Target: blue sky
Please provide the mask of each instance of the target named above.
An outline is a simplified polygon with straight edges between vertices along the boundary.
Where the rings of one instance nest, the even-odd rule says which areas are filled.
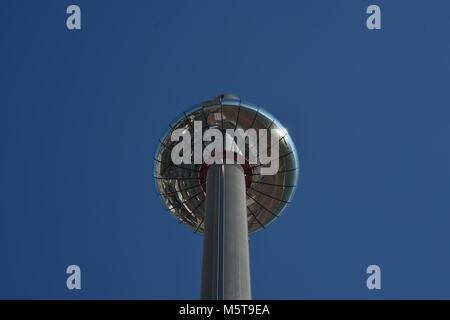
[[[1,1],[0,16],[0,298],[127,299],[195,299],[199,298],[202,238],[180,225],[163,209],[153,181],[153,157],[161,135],[178,112],[223,92],[231,92],[270,111],[288,128],[298,150],[301,163],[300,187],[283,217],[250,238],[253,297],[257,299],[337,299],[450,298],[450,215],[449,82],[450,78],[449,1],[441,1],[303,1],[65,1],[57,0],[35,1]],[[82,9],[82,31],[68,31],[65,25],[67,5],[77,3]],[[65,268],[72,263],[82,267],[82,291],[67,291]],[[382,269],[382,290],[370,292],[366,287],[366,266],[377,263]],[[365,25],[367,5],[378,4],[382,11],[382,31],[368,31]]]

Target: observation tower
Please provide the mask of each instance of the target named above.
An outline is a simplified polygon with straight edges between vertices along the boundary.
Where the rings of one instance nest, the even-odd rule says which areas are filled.
[[[180,223],[184,224],[196,233],[204,233],[201,290],[201,299],[212,300],[250,300],[251,294],[248,235],[264,228],[279,216],[292,198],[296,187],[298,176],[298,161],[295,147],[286,129],[270,114],[258,106],[243,102],[236,96],[229,94],[223,94],[211,100],[203,102],[183,113],[169,125],[168,131],[161,139],[155,158],[155,177],[157,189],[166,208]],[[211,148],[218,139],[211,139],[208,130],[220,133],[223,139],[221,150]],[[186,161],[179,163],[173,160],[174,153]],[[275,171],[267,169],[274,164],[278,164]],[[186,148],[179,152],[182,139]],[[186,142],[187,137],[202,138]],[[239,135],[244,143],[238,144]],[[266,135],[265,145],[261,139]],[[231,135],[230,130],[236,132],[235,136]]]

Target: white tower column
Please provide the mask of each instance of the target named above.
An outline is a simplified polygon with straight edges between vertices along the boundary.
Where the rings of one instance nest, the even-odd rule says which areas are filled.
[[[240,165],[216,164],[209,167],[207,175],[205,223],[202,276],[201,299],[212,300],[247,300],[251,299],[250,273],[248,239],[248,228],[246,198],[246,188],[244,172]]]

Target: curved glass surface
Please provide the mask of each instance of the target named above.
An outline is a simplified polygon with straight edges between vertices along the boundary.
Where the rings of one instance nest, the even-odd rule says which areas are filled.
[[[244,103],[237,99],[217,99],[204,102],[185,112],[169,125],[170,129],[160,140],[160,145],[155,157],[155,177],[157,189],[163,202],[167,208],[180,222],[185,224],[196,232],[203,232],[204,213],[206,196],[202,182],[205,164],[188,164],[174,165],[171,160],[171,152],[176,143],[171,141],[171,133],[176,129],[188,130],[193,138],[194,121],[201,121],[203,130],[214,128],[221,130],[232,129],[241,129],[246,130],[250,128],[258,129],[268,129],[268,152],[269,156],[272,148],[271,137],[279,142],[279,169],[275,175],[261,175],[261,169],[268,166],[261,164],[259,156],[260,151],[257,145],[250,145],[247,139],[245,143],[245,166],[247,189],[247,212],[249,234],[262,229],[280,215],[293,196],[297,184],[298,174],[298,160],[295,147],[286,129],[271,114],[255,105]],[[257,163],[248,163],[250,152],[258,154]],[[203,142],[203,148],[207,146],[209,142]],[[191,153],[192,160],[194,147]]]

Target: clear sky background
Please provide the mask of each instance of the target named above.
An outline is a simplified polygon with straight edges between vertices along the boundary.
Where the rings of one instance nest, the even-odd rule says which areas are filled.
[[[192,105],[229,91],[270,111],[287,127],[299,151],[301,164],[300,185],[291,204],[280,219],[250,238],[253,297],[257,299],[450,298],[450,88],[450,1],[374,1],[356,0],[326,1],[147,1],[51,0],[41,1],[3,0],[0,9],[0,298],[43,298],[198,299],[200,287],[202,238],[180,225],[165,210],[153,182],[153,158],[160,137],[177,114]],[[366,267],[372,263],[382,267],[382,290],[370,292],[366,287]],[[82,9],[82,31],[66,30],[66,7],[74,2]],[[366,27],[366,7],[377,3],[382,9],[382,31],[369,31]],[[66,266],[76,264],[82,268],[82,291],[66,290]]]

